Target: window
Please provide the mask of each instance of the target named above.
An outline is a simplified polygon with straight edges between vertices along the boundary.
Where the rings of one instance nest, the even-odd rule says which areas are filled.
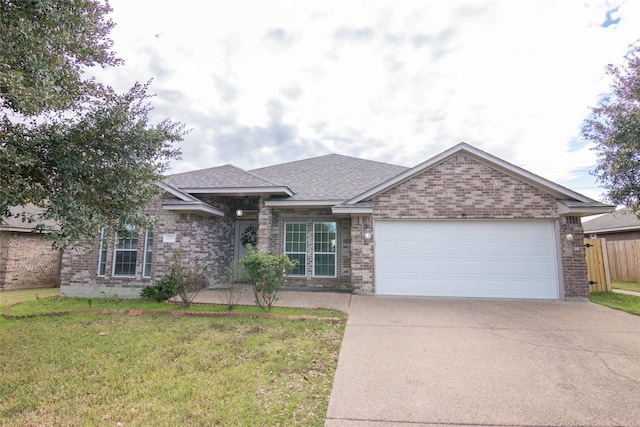
[[[114,253],[113,272],[113,276],[135,276],[137,256],[138,236],[134,231],[128,230],[123,230],[116,233]]]
[[[153,251],[153,233],[152,229],[147,229],[145,237],[144,258],[143,273],[143,277],[147,278],[151,276],[152,255]]]
[[[106,260],[108,247],[106,239],[107,233],[106,228],[101,228],[100,235],[100,240],[98,265],[97,276],[105,276],[106,270]]]
[[[314,272],[314,276],[336,277],[336,222],[323,222],[321,223],[314,223]]]
[[[289,274],[292,276],[306,276],[306,256],[307,246],[306,241],[307,223],[285,223],[285,252],[291,260],[298,260],[298,266]]]

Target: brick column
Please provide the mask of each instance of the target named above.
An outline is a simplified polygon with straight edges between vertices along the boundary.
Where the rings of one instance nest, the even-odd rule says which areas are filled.
[[[565,298],[572,298],[581,297],[588,298],[589,294],[589,288],[587,274],[586,254],[583,240],[584,238],[584,232],[579,217],[560,217],[559,220],[562,257]],[[569,241],[565,239],[565,234],[573,234],[573,240]]]
[[[258,239],[257,246],[258,250],[263,252],[270,253],[270,242],[271,232],[273,217],[271,207],[265,206],[265,198],[260,197],[259,205],[258,220]]]
[[[371,216],[353,216],[351,222],[351,282],[354,293],[367,294],[373,294],[375,290],[374,277],[374,240],[375,236],[368,240],[364,238],[365,231],[368,227],[373,232],[373,221]]]

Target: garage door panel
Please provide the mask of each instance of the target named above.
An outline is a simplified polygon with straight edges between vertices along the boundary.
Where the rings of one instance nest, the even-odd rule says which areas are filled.
[[[376,293],[384,295],[414,295],[507,298],[535,298],[558,299],[558,281],[554,223],[550,221],[543,222],[505,221],[380,221],[375,223],[376,248]]]

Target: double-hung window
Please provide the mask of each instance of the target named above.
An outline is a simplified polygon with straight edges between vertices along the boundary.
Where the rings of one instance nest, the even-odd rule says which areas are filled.
[[[138,245],[138,235],[136,231],[130,230],[121,230],[116,233],[114,249],[113,276],[126,276],[131,277],[135,276],[136,268]]]
[[[144,256],[143,275],[144,278],[149,278],[151,275],[152,256],[153,250],[153,233],[152,229],[147,229],[145,236]]]
[[[290,276],[305,276],[306,272],[307,242],[306,244],[307,224],[303,223],[292,222],[292,223],[285,223],[285,240],[284,244],[285,248],[285,254],[292,260],[298,260],[298,265],[290,274]]]
[[[321,222],[312,224],[314,228],[313,261],[313,275],[319,277],[336,277],[336,222]]]
[[[106,239],[107,235],[107,229],[103,227],[100,232],[100,243],[98,257],[98,265],[97,276],[105,276],[106,271],[107,260],[106,262],[108,247]]]

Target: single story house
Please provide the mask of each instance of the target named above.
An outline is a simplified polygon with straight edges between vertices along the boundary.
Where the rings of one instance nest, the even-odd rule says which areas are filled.
[[[104,240],[97,240],[93,250],[64,251],[60,290],[67,295],[98,295],[102,292],[124,296],[137,296],[141,288],[166,274],[173,250],[180,249],[190,258],[205,260],[212,268],[212,281],[224,281],[224,268],[245,252],[245,243],[255,243],[260,250],[275,254],[285,253],[300,263],[287,280],[287,287],[342,290],[362,294],[460,297],[559,299],[587,296],[589,291],[581,217],[611,211],[613,206],[600,203],[520,168],[463,142],[411,168],[334,154],[249,170],[227,165],[169,176],[160,186],[166,191],[146,209],[160,218],[153,230],[119,232],[112,247]]]
[[[60,284],[60,271],[61,251],[52,249],[52,242],[45,234],[33,232],[33,223],[23,222],[21,218],[9,217],[0,219],[0,289],[22,289],[29,288],[50,287]],[[42,209],[30,204],[20,208],[16,211],[24,212],[28,215],[41,213]],[[52,222],[46,221],[45,226],[54,226]]]
[[[583,226],[586,236],[593,239],[600,238],[604,238],[608,241],[635,240],[640,240],[640,220],[636,214],[629,208],[625,208],[590,219],[583,222]]]

